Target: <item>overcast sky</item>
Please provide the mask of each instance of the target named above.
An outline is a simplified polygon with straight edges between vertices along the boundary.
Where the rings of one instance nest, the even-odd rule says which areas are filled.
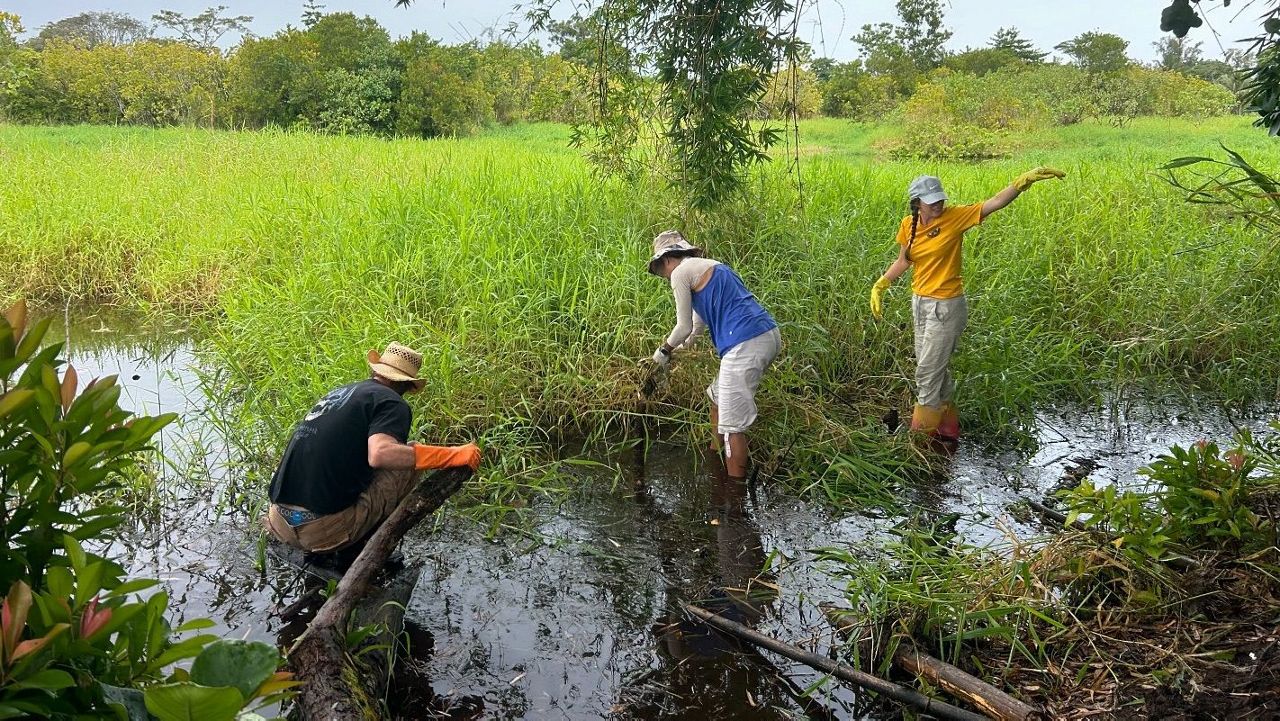
[[[996,2],[992,0],[953,0],[947,5],[946,20],[954,34],[949,47],[984,46],[994,31],[1001,26],[1014,26],[1046,52],[1060,42],[1092,29],[1115,33],[1130,41],[1129,55],[1145,62],[1156,58],[1151,44],[1161,37],[1158,17],[1169,0],[1022,0],[1018,2]],[[418,0],[408,9],[394,7],[394,0],[324,0],[325,12],[349,11],[374,17],[396,37],[417,30],[450,43],[485,37],[486,31],[505,29],[512,20],[524,20],[520,11],[514,9],[517,0]],[[49,22],[90,10],[123,12],[148,21],[158,10],[169,9],[195,15],[211,5],[226,5],[230,14],[254,16],[251,28],[257,35],[270,35],[288,24],[298,25],[304,1],[256,2],[245,0],[3,0],[0,8],[20,15],[28,31],[34,31]],[[857,56],[857,48],[849,39],[863,24],[896,21],[894,0],[819,0],[805,14],[801,35],[814,46],[817,55],[846,60]],[[1256,11],[1216,8],[1207,14],[1209,22],[1220,34],[1217,40],[1207,26],[1192,30],[1191,38],[1202,41],[1206,56],[1220,56],[1220,47],[1257,33]],[[566,8],[572,0],[560,0]]]

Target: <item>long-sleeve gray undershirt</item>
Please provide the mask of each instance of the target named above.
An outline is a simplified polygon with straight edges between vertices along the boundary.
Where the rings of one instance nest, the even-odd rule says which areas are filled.
[[[676,325],[666,340],[668,347],[675,348],[697,336],[706,327],[702,318],[693,310],[692,303],[693,288],[708,269],[720,264],[719,261],[707,258],[687,257],[682,260],[671,273],[670,279],[676,306]]]

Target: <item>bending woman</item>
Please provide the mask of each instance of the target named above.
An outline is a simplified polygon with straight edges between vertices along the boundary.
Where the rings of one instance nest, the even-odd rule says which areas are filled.
[[[955,384],[949,365],[967,321],[967,308],[961,274],[962,233],[978,224],[989,215],[1007,206],[1033,183],[1051,178],[1066,177],[1062,171],[1041,166],[1019,176],[1007,187],[983,203],[946,207],[947,196],[939,179],[933,176],[919,176],[910,183],[908,190],[912,214],[902,220],[896,238],[899,248],[898,256],[872,288],[870,302],[873,316],[882,318],[882,294],[909,268],[914,268],[912,283],[917,396],[910,428],[948,440],[957,440],[959,435],[958,413],[953,399]]]
[[[754,396],[764,371],[780,352],[781,336],[775,321],[746,288],[738,275],[726,265],[705,257],[702,249],[688,243],[678,231],[667,231],[654,238],[654,253],[648,265],[649,272],[670,280],[676,307],[676,326],[654,354],[653,360],[663,367],[667,367],[675,350],[689,347],[703,328],[707,329],[720,359],[719,375],[706,391],[712,402],[711,417],[717,451],[723,448],[728,475],[739,479],[746,476],[750,458],[745,432],[758,417]]]

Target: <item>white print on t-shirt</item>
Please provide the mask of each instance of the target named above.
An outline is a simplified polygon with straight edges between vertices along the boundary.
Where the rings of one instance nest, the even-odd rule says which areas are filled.
[[[325,396],[312,408],[304,418],[304,422],[309,422],[323,415],[332,410],[340,408],[349,400],[354,393],[356,386],[352,385],[336,389]]]

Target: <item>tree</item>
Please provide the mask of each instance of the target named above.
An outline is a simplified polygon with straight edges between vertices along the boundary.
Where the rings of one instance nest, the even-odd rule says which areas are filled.
[[[1267,0],[1268,7],[1260,17],[1261,33],[1250,39],[1251,45],[1246,52],[1254,54],[1255,62],[1241,71],[1239,77],[1243,84],[1240,94],[1252,110],[1259,115],[1255,125],[1267,128],[1272,136],[1280,135],[1280,77],[1280,0]],[[1200,27],[1204,21],[1189,0],[1172,0],[1170,5],[1162,10],[1160,28],[1173,34],[1179,38],[1185,37],[1191,28]],[[1222,6],[1226,7],[1231,0],[1222,0]],[[1254,4],[1252,0],[1247,5]]]
[[[115,12],[86,12],[47,24],[31,42],[32,48],[43,49],[50,40],[75,40],[91,48],[103,44],[122,45],[144,40],[151,36],[152,28],[142,21],[123,13]]]
[[[1039,51],[1030,40],[1023,38],[1018,30],[1014,27],[1006,28],[1001,27],[993,35],[988,44],[991,49],[1007,51],[1023,61],[1031,63],[1043,62],[1049,53]]]
[[[1156,50],[1159,57],[1158,66],[1163,70],[1186,71],[1203,61],[1202,42],[1191,42],[1183,38],[1172,36],[1163,38],[1152,44]]]
[[[323,10],[325,6],[313,0],[305,0],[303,7],[303,12],[301,18],[304,28],[312,28],[324,15]]]
[[[1123,69],[1131,62],[1125,53],[1129,42],[1114,34],[1089,31],[1055,46],[1055,48],[1071,57],[1078,66],[1091,73],[1112,72]]]
[[[968,48],[962,52],[950,55],[943,61],[943,66],[957,72],[967,73],[981,76],[1014,65],[1022,65],[1025,61],[1008,49],[987,47],[974,49]]]
[[[19,46],[18,37],[25,31],[20,18],[16,14],[0,11],[0,117],[8,117],[10,113],[10,101],[20,93],[20,88],[32,73],[33,59],[33,51],[24,49]]]
[[[210,7],[198,15],[188,17],[176,11],[170,10],[163,10],[151,17],[159,26],[167,28],[178,34],[180,40],[201,48],[214,48],[227,33],[234,32],[249,36],[248,23],[253,20],[253,16],[222,16],[227,6]]]
[[[918,74],[940,66],[946,55],[944,45],[952,36],[952,32],[943,29],[943,15],[942,0],[897,0],[896,7],[901,22],[897,25],[886,23],[863,26],[861,32],[851,39],[861,47],[865,67],[871,72],[895,75]],[[913,78],[903,86],[914,86]]]

